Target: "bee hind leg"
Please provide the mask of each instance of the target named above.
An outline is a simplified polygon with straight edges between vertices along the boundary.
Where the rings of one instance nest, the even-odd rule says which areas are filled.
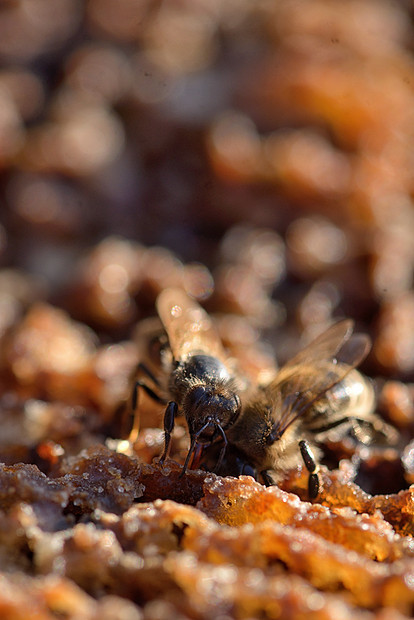
[[[143,381],[139,380],[134,383],[131,400],[131,409],[127,424],[130,430],[129,431],[128,438],[132,444],[137,438],[139,430],[139,417],[137,413],[139,393],[141,387],[151,399],[161,404],[165,404],[165,400],[162,398]]]
[[[320,484],[318,472],[317,471],[318,467],[311,449],[307,441],[302,440],[299,442],[299,446],[304,463],[309,473],[308,484],[308,494],[310,499],[316,499],[319,493]]]
[[[121,437],[127,437],[132,444],[137,439],[139,430],[139,417],[137,411],[138,407],[139,389],[142,388],[151,399],[161,404],[166,404],[166,401],[162,398],[151,388],[147,384],[144,380],[139,379],[134,382],[131,397],[131,404],[130,408],[126,408],[121,425]],[[140,373],[148,377],[155,386],[160,387],[159,381],[146,365],[140,361],[136,368],[136,373]]]

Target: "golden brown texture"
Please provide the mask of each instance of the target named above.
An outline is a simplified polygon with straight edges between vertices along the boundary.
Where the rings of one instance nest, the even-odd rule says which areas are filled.
[[[0,593],[1,619],[171,620],[280,618],[284,620],[401,620],[414,614],[414,343],[413,9],[410,3],[387,0],[284,0],[280,2],[237,0],[89,0],[7,0],[0,5]],[[320,494],[314,503],[307,502],[307,476],[298,453],[297,468],[284,472],[279,487],[267,488],[250,478],[221,478],[208,471],[180,472],[189,445],[185,426],[178,420],[169,460],[161,468],[163,407],[140,392],[140,432],[132,446],[127,440],[131,390],[138,362],[145,361],[155,374],[160,371],[160,347],[157,339],[144,351],[139,334],[152,332],[156,296],[167,287],[181,287],[207,308],[235,365],[254,382],[267,382],[279,366],[334,320],[349,317],[373,339],[373,350],[361,369],[375,381],[379,414],[397,429],[396,445],[362,447],[350,436],[324,446]]]

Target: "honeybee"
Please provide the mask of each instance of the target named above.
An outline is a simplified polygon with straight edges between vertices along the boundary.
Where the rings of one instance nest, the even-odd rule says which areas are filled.
[[[211,319],[202,307],[190,298],[180,289],[165,289],[157,298],[156,305],[158,313],[168,338],[168,348],[164,349],[161,356],[162,375],[159,379],[142,364],[140,370],[149,377],[157,389],[152,389],[145,380],[140,380],[135,383],[132,402],[132,410],[137,411],[139,389],[143,389],[151,398],[166,406],[164,417],[165,447],[159,462],[163,463],[168,455],[175,421],[178,416],[184,416],[187,424],[190,437],[190,445],[183,468],[183,474],[187,469],[195,453],[220,438],[222,447],[217,462],[217,467],[221,465],[227,446],[227,432],[237,419],[241,410],[241,394],[248,384],[232,368],[219,336]]]
[[[227,441],[237,454],[238,474],[259,472],[266,484],[274,484],[282,472],[297,465],[298,449],[309,472],[308,491],[310,498],[315,498],[319,491],[319,482],[317,461],[321,453],[318,444],[328,440],[334,431],[339,437],[352,427],[358,439],[366,441],[376,433],[386,434],[394,431],[374,414],[375,396],[372,383],[354,368],[367,356],[371,346],[369,336],[362,334],[353,334],[353,320],[343,320],[330,327],[282,367],[268,384],[258,387],[243,406],[241,413],[227,432]]]

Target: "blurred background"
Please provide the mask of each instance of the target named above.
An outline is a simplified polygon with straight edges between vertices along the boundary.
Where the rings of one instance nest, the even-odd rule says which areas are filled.
[[[376,339],[367,369],[391,378],[414,379],[414,304],[413,281],[414,249],[414,82],[412,2],[376,0],[255,0],[52,0],[0,0],[0,334],[6,331],[24,306],[39,298],[55,303],[95,329],[105,339],[124,337],[139,318],[152,313],[155,295],[166,286],[179,284],[211,310],[248,318],[253,330],[266,334],[286,358],[303,331],[309,338],[335,318],[350,316]]]

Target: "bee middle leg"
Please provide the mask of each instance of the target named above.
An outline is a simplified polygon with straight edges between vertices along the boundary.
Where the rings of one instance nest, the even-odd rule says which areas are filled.
[[[129,441],[134,442],[138,436],[139,428],[139,416],[137,415],[139,391],[140,389],[144,390],[149,397],[156,402],[165,405],[166,401],[156,393],[153,389],[148,386],[144,380],[137,380],[134,384],[132,392],[130,414],[126,426],[129,426],[129,433],[125,433],[128,437]],[[136,369],[147,375],[156,386],[159,386],[159,382],[147,367],[141,362]]]
[[[318,467],[311,449],[307,441],[302,440],[299,442],[299,446],[304,463],[309,473],[308,484],[308,494],[310,499],[314,499],[318,496],[320,485],[319,476],[317,472]]]

